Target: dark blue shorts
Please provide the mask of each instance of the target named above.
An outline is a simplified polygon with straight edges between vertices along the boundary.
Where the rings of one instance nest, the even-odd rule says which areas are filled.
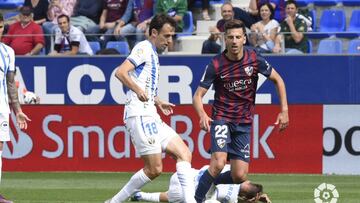
[[[239,159],[249,163],[250,157],[250,140],[251,124],[236,124],[229,122],[221,120],[214,120],[211,125],[210,133],[211,135],[211,152],[227,152],[230,159]]]

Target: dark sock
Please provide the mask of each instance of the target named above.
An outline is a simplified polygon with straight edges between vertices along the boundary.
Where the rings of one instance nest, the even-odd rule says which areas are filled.
[[[231,171],[227,171],[223,173],[221,173],[219,174],[214,181],[215,186],[216,185],[221,184],[234,184],[233,180],[231,176]]]
[[[209,170],[206,170],[201,177],[199,181],[198,186],[195,193],[195,198],[197,202],[198,203],[202,203],[202,202],[205,198],[206,193],[207,193],[211,186],[214,181],[214,177],[212,177],[208,171]]]

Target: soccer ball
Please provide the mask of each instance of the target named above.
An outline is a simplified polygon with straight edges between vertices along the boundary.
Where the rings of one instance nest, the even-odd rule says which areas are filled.
[[[221,203],[221,202],[215,199],[208,199],[210,200],[205,200],[205,202],[203,203]]]
[[[27,104],[35,104],[37,103],[37,99],[36,95],[32,92],[30,91],[26,91],[28,92],[24,93],[24,103]]]

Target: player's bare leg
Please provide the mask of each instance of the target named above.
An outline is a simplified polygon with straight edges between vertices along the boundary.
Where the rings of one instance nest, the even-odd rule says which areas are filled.
[[[2,158],[3,146],[3,142],[0,142],[0,182],[1,182],[2,166]],[[13,203],[12,201],[8,200],[3,196],[0,194],[0,203]]]
[[[146,184],[161,174],[162,170],[162,166],[161,153],[160,154],[156,154],[146,155],[141,156],[144,162],[144,168],[135,173],[124,187],[108,202],[110,203],[118,203],[123,202],[129,198],[133,193],[141,188]]]

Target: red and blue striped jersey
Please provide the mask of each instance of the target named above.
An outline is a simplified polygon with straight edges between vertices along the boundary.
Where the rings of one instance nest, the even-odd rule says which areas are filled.
[[[215,91],[214,101],[212,109],[212,119],[217,120],[224,120],[238,124],[243,123],[252,123],[255,103],[255,99],[258,77],[258,72],[269,78],[272,70],[272,66],[258,53],[253,49],[245,46],[243,50],[244,53],[242,58],[238,61],[232,61],[226,57],[226,50],[222,53],[215,56],[207,66],[203,78],[200,82],[200,86],[208,90],[212,84]]]

